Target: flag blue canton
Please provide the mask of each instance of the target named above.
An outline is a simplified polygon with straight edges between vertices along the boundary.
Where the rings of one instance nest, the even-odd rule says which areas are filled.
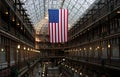
[[[49,14],[49,23],[58,23],[59,21],[59,10],[57,9],[50,9],[48,10]]]

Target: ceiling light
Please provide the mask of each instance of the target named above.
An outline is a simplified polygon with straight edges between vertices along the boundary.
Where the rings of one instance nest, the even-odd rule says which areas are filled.
[[[46,16],[45,19],[48,19],[48,16]]]

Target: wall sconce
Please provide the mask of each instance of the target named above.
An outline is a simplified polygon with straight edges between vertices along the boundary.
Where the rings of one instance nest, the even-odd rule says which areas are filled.
[[[45,19],[48,19],[48,16],[45,16]]]
[[[86,48],[83,49],[86,50]]]
[[[120,14],[120,10],[118,10],[117,13]]]
[[[77,72],[77,70],[74,71]]]
[[[20,45],[18,45],[17,48],[20,49]]]
[[[92,47],[88,48],[91,50],[92,50]]]
[[[70,65],[69,68],[71,68]]]
[[[95,50],[98,50],[98,48],[95,48]]]
[[[4,50],[2,47],[1,49],[2,53]]]
[[[97,50],[98,49],[101,47],[97,46]]]
[[[27,50],[29,51],[29,47]]]
[[[64,61],[65,61],[65,58],[61,59]]]
[[[21,24],[17,23],[18,26]]]
[[[5,14],[8,15],[8,11],[6,11]]]
[[[26,50],[26,47],[24,47],[24,50]]]
[[[109,43],[108,46],[109,49],[111,47]]]
[[[82,75],[82,72],[80,72],[80,75]]]
[[[71,69],[74,71],[74,68]]]
[[[20,50],[17,50],[17,54],[19,51]]]
[[[14,23],[15,20],[13,16],[12,20]]]
[[[21,27],[21,30],[23,30],[23,27]]]
[[[74,50],[77,51],[78,51],[78,49]]]
[[[104,50],[104,48],[101,49]]]

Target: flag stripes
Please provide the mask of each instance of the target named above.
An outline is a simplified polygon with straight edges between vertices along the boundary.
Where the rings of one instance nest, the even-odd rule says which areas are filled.
[[[60,9],[58,10],[59,12],[59,22],[49,22],[49,26],[48,24],[49,28],[49,39],[51,43],[62,43],[67,42],[67,38],[68,26],[68,10],[66,9]]]

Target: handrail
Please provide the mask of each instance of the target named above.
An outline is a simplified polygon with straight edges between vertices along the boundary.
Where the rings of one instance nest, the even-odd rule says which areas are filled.
[[[75,46],[69,46],[65,48],[67,48],[76,47],[87,44],[94,43],[94,42],[103,40],[108,39],[111,37],[118,37],[116,36],[120,35],[120,33],[115,33],[117,34],[112,34],[108,35],[103,38],[102,37],[91,41],[87,41],[79,44],[77,45],[71,44]]]
[[[104,66],[106,67],[110,66],[110,68],[114,68],[115,69],[120,70],[120,62],[119,64],[120,58],[118,59],[111,59],[111,61],[110,61],[106,58],[100,58],[102,59],[94,58],[88,58],[88,60],[85,59],[87,58],[77,58],[73,57],[73,58],[66,57],[66,59],[80,62],[87,63],[94,65],[102,66],[102,61],[104,61]],[[118,68],[115,68],[116,67]]]

